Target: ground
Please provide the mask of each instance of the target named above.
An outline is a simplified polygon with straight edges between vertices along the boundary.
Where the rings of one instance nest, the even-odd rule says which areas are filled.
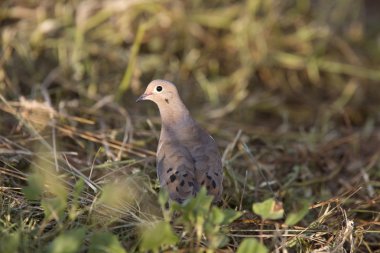
[[[378,18],[375,1],[248,1],[106,1],[34,1],[1,1],[0,112],[0,252],[142,252],[146,251],[213,252],[280,252],[378,252],[380,244],[379,210],[380,162],[380,54]],[[195,119],[213,135],[223,155],[224,177],[223,202],[218,206],[212,206],[210,198],[202,193],[184,205],[173,204],[166,209],[167,195],[160,193],[155,168],[155,154],[160,128],[159,112],[153,103],[135,104],[136,100],[151,80],[156,78],[169,80],[177,84],[180,94]]]

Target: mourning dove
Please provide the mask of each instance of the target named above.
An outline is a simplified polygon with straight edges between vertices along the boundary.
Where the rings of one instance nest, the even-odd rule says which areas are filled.
[[[202,186],[206,187],[208,194],[214,196],[214,202],[219,202],[223,188],[222,184],[223,174],[221,158],[216,144],[213,138],[192,119],[188,110],[182,101],[174,84],[164,80],[155,80],[150,82],[145,91],[136,101],[146,100],[150,100],[156,103],[159,109],[162,123],[161,132],[156,155],[157,163],[157,172],[161,187],[167,189],[170,199],[180,203],[192,196],[196,195]]]

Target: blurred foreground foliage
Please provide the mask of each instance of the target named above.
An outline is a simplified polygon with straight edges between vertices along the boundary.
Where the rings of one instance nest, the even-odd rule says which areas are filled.
[[[126,252],[175,250],[243,252],[265,252],[286,249],[300,252],[321,251],[341,251],[370,252],[379,246],[380,134],[380,53],[379,2],[367,0],[324,1],[320,0],[213,0],[207,1],[125,0],[2,0],[0,4],[1,47],[0,52],[0,252],[27,252],[34,251],[61,252]],[[174,205],[167,209],[165,195],[158,195],[154,158],[159,128],[158,111],[153,105],[134,105],[135,98],[142,93],[147,83],[156,78],[167,79],[177,84],[183,98],[197,120],[205,123],[221,147],[225,169],[224,194],[222,207],[212,207],[209,197],[202,193],[182,206]]]

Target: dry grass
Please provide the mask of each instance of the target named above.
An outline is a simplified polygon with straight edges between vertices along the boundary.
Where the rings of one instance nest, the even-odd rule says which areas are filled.
[[[80,250],[87,251],[93,234],[99,230],[112,232],[129,252],[139,251],[141,227],[162,219],[155,169],[154,156],[159,130],[158,112],[153,105],[136,105],[134,101],[149,81],[155,78],[167,79],[177,83],[183,98],[195,117],[213,134],[223,153],[225,172],[223,209],[230,208],[244,212],[243,216],[220,230],[230,239],[220,250],[234,252],[243,238],[256,237],[273,253],[286,250],[300,252],[378,252],[380,237],[379,189],[380,183],[380,87],[380,60],[379,33],[376,1],[260,1],[156,1],[152,0],[128,1],[33,1],[18,0],[0,2],[1,49],[0,62],[0,238],[0,242],[9,242],[0,251],[16,249],[21,253],[44,249],[63,232],[81,228],[87,229]],[[262,220],[252,213],[252,204],[271,197],[283,205],[286,217],[300,208],[302,203],[309,203],[309,213],[294,226],[286,226],[284,220]],[[200,250],[212,247],[203,240],[194,249],[190,233],[167,250]]]

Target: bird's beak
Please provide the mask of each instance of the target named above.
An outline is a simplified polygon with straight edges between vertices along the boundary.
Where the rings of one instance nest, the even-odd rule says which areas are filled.
[[[147,97],[151,95],[150,93],[145,93],[139,97],[136,101],[137,102],[141,101],[146,100]]]

